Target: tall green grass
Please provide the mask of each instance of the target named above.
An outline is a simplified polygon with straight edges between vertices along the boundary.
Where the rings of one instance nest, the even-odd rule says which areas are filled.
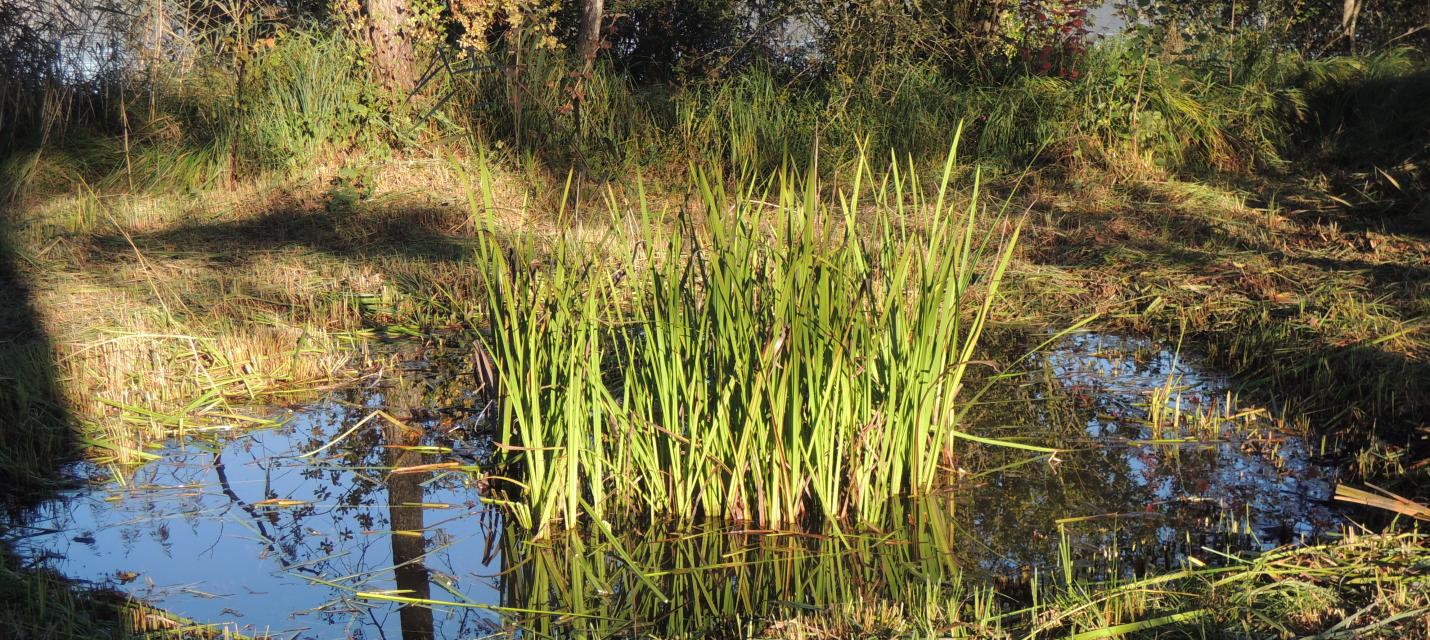
[[[992,81],[959,76],[928,62],[891,62],[877,80],[836,77],[791,77],[777,66],[749,66],[736,75],[672,86],[643,84],[605,64],[588,76],[570,74],[564,57],[549,52],[508,50],[484,58],[453,63],[459,72],[440,71],[405,105],[393,106],[360,62],[360,45],[342,32],[297,24],[268,40],[248,34],[243,54],[199,47],[190,62],[148,74],[153,79],[102,103],[125,112],[80,117],[43,154],[44,164],[71,163],[67,171],[39,166],[21,175],[76,173],[108,190],[206,190],[226,178],[268,171],[291,171],[359,149],[382,156],[392,146],[460,141],[564,174],[569,167],[604,181],[634,173],[680,175],[690,166],[723,167],[727,175],[772,174],[788,160],[808,167],[817,148],[825,174],[856,163],[862,148],[893,150],[894,156],[937,168],[952,121],[967,118],[963,152],[990,170],[1016,173],[1030,164],[1103,163],[1116,170],[1155,166],[1176,175],[1277,169],[1304,147],[1334,136],[1353,109],[1366,113],[1346,126],[1370,125],[1376,141],[1397,139],[1379,134],[1421,124],[1413,105],[1424,83],[1402,83],[1423,74],[1424,58],[1403,49],[1366,56],[1317,59],[1248,42],[1202,47],[1196,54],[1158,50],[1132,38],[1111,39],[1088,50],[1074,79],[1011,73]],[[1375,90],[1387,106],[1377,112],[1355,88]],[[865,159],[885,171],[888,158]]]
[[[935,166],[942,160],[949,124],[965,117],[969,123],[963,151],[991,169],[1016,173],[1030,163],[1124,162],[1118,169],[1154,166],[1171,173],[1241,172],[1281,167],[1311,116],[1306,94],[1320,68],[1340,64],[1238,46],[1213,56],[1180,56],[1148,49],[1133,40],[1115,39],[1091,48],[1080,61],[1077,79],[1013,73],[990,83],[959,77],[929,63],[891,63],[879,82],[839,78],[789,79],[776,68],[750,67],[734,76],[672,88],[636,85],[610,67],[598,67],[591,79],[570,79],[540,53],[528,57],[510,77],[489,72],[455,87],[467,105],[465,122],[486,144],[499,143],[559,164],[576,164],[604,177],[638,168],[682,167],[693,161],[702,166],[722,166],[736,176],[777,171],[788,159],[806,165],[817,148],[827,171],[856,162],[862,145]],[[884,157],[868,160],[887,169]]]
[[[272,39],[249,42],[241,58],[219,45],[197,43],[187,59],[155,61],[147,82],[119,91],[116,96],[89,96],[114,112],[71,113],[38,150],[26,147],[26,139],[0,152],[6,175],[0,182],[0,196],[14,197],[32,182],[114,192],[205,192],[238,178],[266,172],[304,170],[334,154],[360,145],[370,152],[380,152],[387,127],[372,84],[356,55],[356,45],[344,34],[305,27],[279,31]],[[55,93],[54,88],[38,87],[26,90]]]
[[[314,30],[288,33],[255,59],[242,91],[236,97],[235,135],[241,140],[237,152],[262,168],[301,169],[331,150],[354,146],[374,147],[380,143],[373,84],[366,71],[354,60],[355,46],[344,37]]]
[[[527,246],[508,252],[489,239],[480,253],[487,263],[491,329],[486,341],[501,383],[503,465],[516,470],[515,515],[526,526],[545,530],[559,521],[574,527],[583,513],[640,512],[683,520],[707,516],[772,525],[878,522],[892,501],[937,486],[959,434],[964,374],[977,362],[977,345],[1021,227],[1002,214],[984,217],[976,195],[955,198],[951,183],[956,157],[949,153],[935,196],[911,172],[889,171],[863,196],[874,174],[861,162],[847,190],[824,196],[812,169],[802,176],[790,171],[728,191],[717,181],[696,177],[704,209],[668,229],[649,209],[633,212],[631,252],[615,264],[588,259],[582,247],[568,244],[543,257]],[[612,209],[617,222],[628,213]]]

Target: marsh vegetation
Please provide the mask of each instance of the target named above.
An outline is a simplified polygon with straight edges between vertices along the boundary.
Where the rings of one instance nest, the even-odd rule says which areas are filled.
[[[0,7],[0,475],[6,512],[0,531],[0,637],[624,637],[1416,637],[1430,632],[1430,547],[1420,530],[1430,471],[1430,59],[1430,10],[1420,3],[1014,2],[922,4],[631,0],[561,2],[21,0]]]

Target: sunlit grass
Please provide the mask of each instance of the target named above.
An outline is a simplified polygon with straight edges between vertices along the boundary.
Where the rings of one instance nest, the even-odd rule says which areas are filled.
[[[491,328],[485,342],[499,376],[503,412],[499,445],[520,474],[516,517],[542,531],[559,521],[573,527],[584,512],[599,517],[610,511],[632,511],[685,519],[717,517],[769,525],[879,521],[891,500],[928,491],[939,482],[958,436],[965,372],[979,364],[976,348],[1021,227],[999,211],[987,225],[979,198],[956,199],[949,189],[955,160],[951,152],[935,194],[926,194],[913,173],[892,172],[877,181],[868,204],[861,204],[868,172],[863,164],[850,185],[831,198],[822,194],[814,173],[749,183],[732,192],[712,180],[698,179],[704,212],[666,226],[649,209],[627,214],[612,204],[612,221],[633,218],[628,256],[614,264],[587,260],[579,248],[562,243],[545,256],[528,246],[509,251],[493,241],[484,245]]]
[[[1063,325],[1092,311],[1108,311],[1107,327],[1172,334],[1186,325],[1217,364],[1290,407],[1300,433],[1339,428],[1361,474],[1417,481],[1426,471],[1413,442],[1426,395],[1423,239],[1306,220],[1223,187],[1177,183],[1174,178],[1285,167],[1312,123],[1354,114],[1378,135],[1353,126],[1324,139],[1327,155],[1365,152],[1377,165],[1354,175],[1357,206],[1423,202],[1423,167],[1415,164],[1416,91],[1359,91],[1363,82],[1402,79],[1420,68],[1406,52],[1312,61],[1269,56],[1226,70],[1219,59],[1178,63],[1112,46],[1095,50],[1083,82],[1021,75],[995,86],[972,86],[911,63],[888,85],[790,87],[761,69],[675,92],[643,88],[605,67],[581,87],[587,97],[573,110],[563,60],[528,59],[518,72],[457,79],[455,108],[426,122],[375,116],[365,79],[342,36],[296,30],[256,52],[241,94],[220,62],[160,88],[157,115],[129,105],[124,131],[76,126],[68,137],[2,159],[5,256],[24,277],[41,335],[0,344],[0,418],[8,418],[0,465],[39,476],[75,451],[59,442],[72,428],[94,462],[143,463],[164,440],[196,430],[267,425],[244,405],[295,402],[381,369],[365,350],[373,336],[482,333],[502,389],[503,420],[494,486],[526,532],[589,524],[596,554],[640,572],[630,592],[706,595],[707,582],[658,583],[671,551],[625,544],[606,523],[623,515],[852,529],[888,521],[899,499],[939,487],[963,438],[981,438],[962,419],[983,328],[993,322]],[[1404,621],[1426,612],[1420,570],[1424,539],[1404,536],[1271,554],[1230,571],[1193,569],[1153,583],[1074,585],[1026,613],[1032,631],[1086,638],[1162,630],[1267,629],[1288,636],[1320,631],[1339,612]],[[997,635],[992,592],[975,589],[967,603],[910,605],[921,581],[899,583],[900,602],[851,603],[846,567],[808,563],[775,578],[797,582],[805,569],[842,604],[792,618],[745,620],[745,631],[809,636],[959,632]],[[963,151],[1006,173],[1036,160],[1063,204],[1027,196],[1044,254],[1030,257],[1012,216],[981,211],[980,178],[943,168],[950,122],[970,117]],[[469,211],[420,210],[432,202],[400,193],[386,210],[372,191],[458,197],[451,182],[424,183],[418,157],[453,157],[459,170],[491,151],[512,187],[499,193],[485,170]],[[1172,382],[1148,400],[1152,430],[1169,439],[1236,428],[1234,418],[1176,406]],[[569,556],[546,558],[539,588],[609,594],[607,567],[572,567]],[[1353,205],[1314,180],[1321,197],[1315,217]],[[709,595],[726,614],[749,602],[749,591]],[[1380,167],[1386,141],[1411,149]],[[643,193],[634,174],[666,178]],[[1110,207],[1116,217],[1070,229]]]

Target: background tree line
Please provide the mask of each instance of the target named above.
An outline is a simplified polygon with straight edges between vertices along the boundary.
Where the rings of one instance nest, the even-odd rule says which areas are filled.
[[[398,88],[407,89],[417,80],[416,59],[432,46],[454,46],[470,52],[507,51],[523,46],[565,50],[579,67],[600,56],[640,81],[666,82],[725,75],[751,64],[764,64],[803,74],[864,73],[888,60],[936,62],[949,71],[988,81],[1010,72],[1067,73],[1066,60],[1086,47],[1096,7],[1104,20],[1114,13],[1161,45],[1182,46],[1240,32],[1313,56],[1393,46],[1423,47],[1430,39],[1430,4],[1419,0],[923,0],[11,0],[0,7],[0,57],[20,82],[35,72],[75,76],[76,66],[92,71],[115,65],[117,58],[174,55],[173,40],[200,36],[237,42],[239,31],[263,32],[313,22],[351,29],[368,40],[372,63]]]
[[[94,130],[77,163],[95,175],[176,172],[158,160],[145,167],[142,150],[187,145],[183,174],[205,184],[242,170],[298,166],[321,148],[369,149],[406,144],[422,126],[449,120],[481,142],[504,141],[555,166],[657,164],[692,148],[728,147],[729,155],[771,164],[829,132],[903,151],[921,150],[958,118],[970,117],[970,141],[1012,166],[1047,144],[1070,139],[1125,141],[1167,166],[1248,167],[1267,164],[1305,122],[1321,118],[1327,131],[1358,111],[1346,106],[1366,91],[1331,89],[1410,72],[1430,41],[1430,4],[1419,0],[1119,0],[1110,3],[1064,0],[10,0],[0,9],[0,146],[38,148],[75,127]],[[1389,104],[1412,104],[1417,95],[1399,81],[1386,85]],[[1411,52],[1397,57],[1333,63],[1337,55]],[[1096,46],[1098,32],[1123,31],[1115,46]],[[1308,118],[1307,100],[1335,95]]]

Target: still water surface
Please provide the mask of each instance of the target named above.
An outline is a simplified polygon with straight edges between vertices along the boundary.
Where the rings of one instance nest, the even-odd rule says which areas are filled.
[[[1027,374],[998,383],[968,429],[978,434],[1059,448],[1058,455],[966,445],[946,491],[909,503],[899,522],[844,542],[802,533],[754,531],[720,523],[678,532],[646,522],[616,523],[615,530],[534,542],[484,502],[478,473],[490,407],[472,393],[462,357],[428,353],[382,383],[279,412],[284,426],[239,434],[205,433],[171,444],[159,460],[118,478],[92,468],[95,484],[51,504],[43,517],[11,532],[20,551],[74,578],[106,583],[180,616],[280,638],[469,638],[518,632],[695,633],[726,629],[736,615],[786,614],[853,600],[882,599],[895,602],[993,584],[1007,606],[1017,606],[1035,577],[1124,578],[1180,567],[1191,557],[1214,563],[1217,551],[1252,551],[1316,538],[1339,523],[1329,502],[1334,478],[1299,439],[1278,432],[1263,411],[1239,406],[1225,393],[1229,382],[1187,357],[1145,340],[1085,333],[1064,341],[1035,360]],[[379,409],[422,432],[405,431],[374,412]],[[406,606],[392,597],[446,603],[430,607]],[[436,465],[406,474],[391,469]]]

